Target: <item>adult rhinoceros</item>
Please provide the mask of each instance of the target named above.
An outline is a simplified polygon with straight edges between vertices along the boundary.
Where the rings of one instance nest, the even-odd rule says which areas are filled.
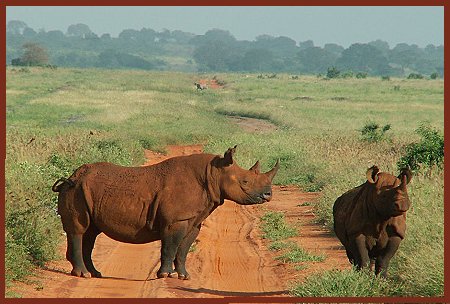
[[[197,154],[175,157],[151,166],[137,167],[124,167],[105,162],[81,165],[68,179],[62,178],[55,182],[52,188],[53,192],[59,192],[58,201],[58,212],[61,217],[63,228],[67,235],[67,250],[66,257],[73,266],[72,275],[86,277],[101,277],[101,273],[95,269],[91,257],[96,237],[102,232],[111,238],[120,242],[140,244],[161,240],[161,266],[157,273],[158,278],[173,277],[188,279],[189,275],[185,268],[185,262],[189,248],[199,233],[203,221],[220,205],[227,199],[243,205],[260,204],[268,201],[272,198],[271,183],[279,167],[278,162],[268,173],[260,173],[258,160],[249,170],[241,169],[233,159],[236,147],[227,150],[223,157],[210,154]]]
[[[412,175],[410,169],[402,169],[398,177],[385,172],[381,172],[377,166],[373,166],[366,171],[367,182],[345,193],[338,198],[333,206],[334,230],[337,236],[344,246],[349,260],[353,264],[358,268],[364,268],[375,262],[375,273],[386,276],[389,263],[398,248],[401,241],[405,237],[406,225],[406,213],[411,204],[408,195],[406,185],[410,182]]]

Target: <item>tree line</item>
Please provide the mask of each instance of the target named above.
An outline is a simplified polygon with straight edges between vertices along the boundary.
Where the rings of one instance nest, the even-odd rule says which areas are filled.
[[[131,68],[150,70],[166,70],[216,72],[282,72],[300,74],[325,74],[332,68],[343,72],[376,76],[405,76],[414,73],[422,75],[437,75],[442,78],[444,74],[444,45],[437,46],[430,44],[423,48],[414,44],[400,43],[391,48],[386,41],[377,40],[366,43],[355,43],[346,48],[334,43],[327,43],[323,47],[315,46],[312,40],[297,42],[289,37],[264,35],[257,36],[253,41],[237,40],[229,31],[218,29],[211,29],[201,36],[179,30],[168,30],[156,31],[150,28],[134,29],[124,29],[116,38],[108,34],[97,35],[85,24],[71,24],[65,33],[59,30],[46,31],[42,29],[37,31],[28,26],[24,21],[12,20],[7,23],[7,64],[26,65],[34,65],[38,63],[69,67]]]

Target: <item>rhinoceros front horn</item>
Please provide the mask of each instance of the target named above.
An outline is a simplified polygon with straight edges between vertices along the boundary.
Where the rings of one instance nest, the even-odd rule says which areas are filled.
[[[265,173],[269,178],[272,181],[277,172],[279,168],[279,161],[278,159],[274,167],[269,171]]]

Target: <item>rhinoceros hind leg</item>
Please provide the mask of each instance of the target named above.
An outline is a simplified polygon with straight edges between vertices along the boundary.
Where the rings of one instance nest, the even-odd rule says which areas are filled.
[[[94,266],[91,258],[94,245],[96,238],[100,233],[100,232],[92,223],[86,232],[83,236],[82,248],[83,252],[83,259],[86,266],[87,270],[91,273],[92,277],[101,278],[102,276],[101,274]]]
[[[83,260],[82,251],[82,244],[83,234],[67,234],[67,239],[68,243],[66,257],[71,263],[73,267],[71,273],[73,276],[89,278],[91,277],[91,273],[87,270]]]

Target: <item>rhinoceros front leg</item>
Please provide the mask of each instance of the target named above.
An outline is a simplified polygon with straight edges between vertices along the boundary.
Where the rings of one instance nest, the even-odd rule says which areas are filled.
[[[366,238],[362,233],[355,238],[354,245],[355,250],[356,248],[356,256],[354,256],[357,268],[360,269],[368,267],[370,264],[370,260],[367,247],[366,246]]]
[[[157,273],[157,277],[160,278],[173,277],[177,275],[173,268],[173,265],[177,251],[182,241],[185,237],[187,233],[188,221],[184,221],[176,222],[166,227],[162,227],[161,238],[161,266]]]
[[[192,244],[198,236],[200,229],[201,225],[196,226],[198,227],[193,227],[192,229],[186,236],[182,241],[180,245],[176,254],[175,261],[175,271],[178,275],[178,279],[187,280],[191,277],[186,270],[186,266],[185,266],[187,255]]]
[[[375,265],[375,271],[376,275],[380,274],[384,277],[387,277],[387,270],[391,259],[394,255],[398,249],[401,241],[401,238],[397,236],[392,236],[394,237],[390,237],[386,247],[383,253],[383,254],[378,257],[377,257]]]

